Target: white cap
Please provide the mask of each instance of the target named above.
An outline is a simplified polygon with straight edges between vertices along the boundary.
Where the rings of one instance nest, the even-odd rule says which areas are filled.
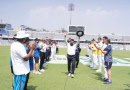
[[[25,38],[30,36],[30,34],[26,34],[25,31],[18,31],[16,36],[14,37],[17,38]]]

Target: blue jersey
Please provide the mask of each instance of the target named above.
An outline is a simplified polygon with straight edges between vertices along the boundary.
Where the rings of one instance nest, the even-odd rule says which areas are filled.
[[[40,57],[40,46],[37,44],[36,48],[34,52],[34,57]]]
[[[29,59],[30,71],[33,71],[34,67],[33,66],[33,57],[30,57]]]
[[[33,69],[33,57],[30,57],[29,60],[30,71],[34,70]],[[29,52],[29,48],[26,46],[24,46],[26,50],[27,54]]]
[[[109,45],[104,49],[104,51],[108,51],[107,52],[104,57],[104,60],[107,62],[112,62],[113,61],[112,58],[112,47],[113,46]]]
[[[75,56],[79,56],[80,54],[81,48],[76,48],[76,51]]]

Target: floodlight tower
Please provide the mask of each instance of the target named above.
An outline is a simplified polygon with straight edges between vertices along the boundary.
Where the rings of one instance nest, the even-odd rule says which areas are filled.
[[[72,13],[74,10],[74,5],[75,4],[71,3],[70,2],[68,10],[70,13],[70,26],[72,23]]]

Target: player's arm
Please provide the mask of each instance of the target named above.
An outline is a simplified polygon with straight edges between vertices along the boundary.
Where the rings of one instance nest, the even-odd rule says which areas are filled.
[[[76,44],[76,47],[80,42],[80,38],[79,36]]]
[[[64,38],[66,46],[67,44],[67,38],[66,40],[67,33],[64,33]]]
[[[30,57],[31,57],[33,53],[35,48],[37,47],[35,46],[37,45],[33,44],[30,46],[30,50],[26,57],[23,58],[25,59],[23,60],[28,61]]]
[[[96,50],[96,47],[94,47],[92,48],[90,49],[94,51]]]
[[[101,49],[97,43],[94,43],[94,45],[97,49]]]
[[[106,48],[103,50],[102,51],[103,54],[107,54],[110,50],[110,48]]]
[[[42,42],[39,44],[41,50],[43,47],[43,46]]]
[[[88,45],[88,48],[91,49],[91,45]]]
[[[34,49],[33,52],[31,56],[32,58],[34,55]],[[30,49],[30,44],[29,47],[29,52],[31,48]]]
[[[32,58],[34,55],[34,49],[33,52],[31,56]]]
[[[102,50],[102,51],[103,54],[107,54],[108,52],[109,51]]]

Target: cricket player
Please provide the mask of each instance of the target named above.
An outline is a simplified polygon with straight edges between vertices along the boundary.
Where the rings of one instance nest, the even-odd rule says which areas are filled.
[[[17,41],[11,44],[11,57],[13,66],[14,76],[14,90],[22,90],[24,89],[27,78],[27,75],[30,71],[29,64],[29,59],[31,56],[36,46],[37,45],[33,44],[31,45],[29,53],[27,55],[25,48],[24,49],[24,44],[23,44],[26,37],[29,37],[29,34],[27,34],[23,31],[19,31],[15,37],[17,40]]]
[[[71,39],[68,43],[66,39],[67,33],[65,33],[64,38],[65,38],[65,42],[67,46],[67,53],[68,67],[68,76],[72,76],[70,77],[74,78],[74,74],[76,63],[76,59],[75,55],[76,51],[76,48],[79,43],[79,39],[80,39],[78,36],[78,40],[76,44],[74,41],[74,39]],[[71,66],[71,64],[72,64],[72,65]]]
[[[96,64],[97,66],[97,49],[94,44],[96,44],[96,41],[93,39],[91,43],[91,47],[90,48],[92,51],[92,69],[96,70],[97,68]]]
[[[102,70],[102,63],[103,65],[102,58],[102,54],[101,49],[103,46],[103,42],[100,40],[102,40],[100,36],[98,39],[98,43],[96,44],[94,44],[97,49],[97,55],[98,63],[99,67],[97,71],[96,69],[96,72],[101,72]]]
[[[104,38],[104,42],[107,46],[103,51],[102,49],[102,53],[104,53],[104,58],[105,64],[104,62],[106,70],[108,75],[108,80],[105,81],[104,84],[112,84],[111,75],[111,69],[113,61],[112,54],[112,47],[110,43],[110,39],[107,39],[109,38],[105,36]]]

